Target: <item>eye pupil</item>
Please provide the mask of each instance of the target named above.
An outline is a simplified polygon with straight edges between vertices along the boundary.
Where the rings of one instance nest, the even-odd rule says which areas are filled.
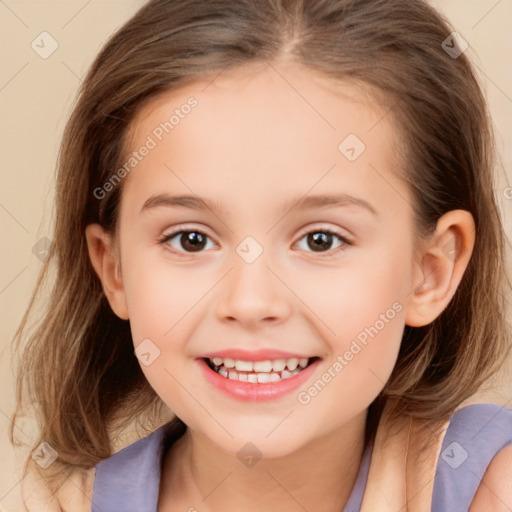
[[[308,243],[313,242],[315,243],[310,245],[314,251],[316,251],[324,249],[329,248],[332,242],[332,235],[324,232],[315,232],[317,233],[312,233],[308,235]]]
[[[200,233],[196,232],[184,232],[181,237],[180,241],[183,247],[187,250],[191,249],[193,251],[197,250],[201,250],[204,246],[207,238]]]

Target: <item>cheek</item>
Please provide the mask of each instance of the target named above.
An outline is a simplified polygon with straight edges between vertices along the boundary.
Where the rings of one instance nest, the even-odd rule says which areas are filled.
[[[137,254],[133,253],[127,255],[123,264],[123,280],[134,342],[136,344],[142,339],[147,338],[164,339],[170,336],[176,330],[176,326],[186,323],[186,316],[198,303],[207,290],[207,283],[211,280],[188,268],[174,264],[166,260],[157,249],[149,251],[141,251]]]
[[[332,324],[336,335],[325,333],[325,339],[329,340],[330,353],[323,366],[321,372],[308,388],[300,390],[297,396],[298,401],[313,417],[324,417],[325,422],[329,424],[347,420],[367,408],[382,390],[390,376],[395,365],[400,347],[405,321],[405,313],[401,301],[390,302],[392,298],[384,294],[380,301],[374,296],[366,296],[366,300],[352,301],[337,310],[337,322]],[[327,404],[339,404],[335,410]]]
[[[172,266],[164,260],[159,261],[150,254],[141,252],[139,255],[132,253],[123,264],[123,278],[129,313],[131,333],[136,351],[143,351],[137,347],[146,347],[143,352],[149,352],[151,358],[148,364],[139,356],[142,371],[152,387],[165,403],[173,407],[174,411],[183,414],[190,397],[179,383],[184,381],[183,376],[190,372],[191,361],[187,356],[187,341],[190,337],[195,324],[190,322],[200,298],[204,293],[200,281],[196,279],[193,272],[188,272]],[[190,392],[191,383],[186,385]]]
[[[351,253],[344,264],[339,269],[331,268],[320,268],[309,273],[307,279],[298,279],[291,275],[286,277],[292,288],[308,308],[317,318],[315,324],[322,325],[322,332],[329,337],[335,336],[337,340],[355,337],[366,328],[377,323],[377,327],[381,329],[383,320],[388,331],[391,324],[398,325],[398,329],[395,333],[400,331],[400,323],[404,319],[399,319],[397,314],[403,309],[407,295],[410,293],[410,268],[405,257],[397,256],[398,250],[378,251],[374,254],[366,254],[362,251]]]
[[[307,306],[322,320],[314,322],[321,331],[321,335],[328,341],[329,353],[323,374],[314,389],[305,390],[304,401],[312,400],[317,392],[326,388],[325,399],[352,405],[356,408],[369,405],[385,385],[396,363],[405,324],[405,300],[410,291],[408,265],[405,254],[397,256],[397,249],[386,252],[382,251],[374,258],[357,257],[357,265],[335,272],[318,273],[315,278],[315,288],[305,283],[302,289],[303,297],[307,297]]]

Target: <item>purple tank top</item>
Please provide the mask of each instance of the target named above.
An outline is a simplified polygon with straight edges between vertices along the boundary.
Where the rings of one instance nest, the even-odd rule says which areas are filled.
[[[512,442],[512,410],[495,404],[473,404],[460,409],[452,417],[445,435],[437,465],[433,492],[432,511],[467,512],[487,467],[498,452]],[[181,434],[175,424],[169,423],[97,464],[94,483],[92,512],[157,512],[161,467],[165,451]],[[369,443],[365,450],[351,495],[342,512],[358,512],[361,506],[368,475],[373,443]]]

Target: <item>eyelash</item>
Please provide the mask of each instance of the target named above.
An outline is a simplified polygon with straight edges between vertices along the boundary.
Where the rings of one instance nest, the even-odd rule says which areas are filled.
[[[345,250],[346,246],[352,246],[353,244],[352,240],[348,238],[339,231],[320,227],[316,229],[312,229],[302,232],[299,238],[299,241],[303,239],[307,234],[323,233],[337,237],[344,244],[337,248],[327,251],[315,253],[315,251],[305,251],[316,254],[320,257],[333,257],[332,251],[336,251],[335,254],[339,251]],[[178,235],[186,233],[199,233],[207,238],[211,238],[207,234],[199,230],[193,229],[184,229],[180,227],[168,234],[162,236],[159,240],[159,244],[166,245],[169,251],[181,257],[186,257],[189,255],[196,254],[205,251],[199,251],[196,253],[176,250],[167,243]]]

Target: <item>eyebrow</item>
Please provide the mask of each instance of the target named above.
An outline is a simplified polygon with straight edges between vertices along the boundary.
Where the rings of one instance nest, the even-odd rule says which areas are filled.
[[[293,209],[299,209],[304,210],[317,208],[338,207],[357,206],[369,212],[376,217],[380,217],[375,208],[365,200],[345,193],[333,195],[313,195],[303,196],[289,201],[283,205],[281,213],[286,213]],[[200,210],[209,210],[223,215],[227,212],[219,202],[191,195],[182,195],[174,196],[167,194],[155,194],[148,198],[144,203],[141,209],[141,213],[152,208],[163,206],[170,207],[179,207]]]

